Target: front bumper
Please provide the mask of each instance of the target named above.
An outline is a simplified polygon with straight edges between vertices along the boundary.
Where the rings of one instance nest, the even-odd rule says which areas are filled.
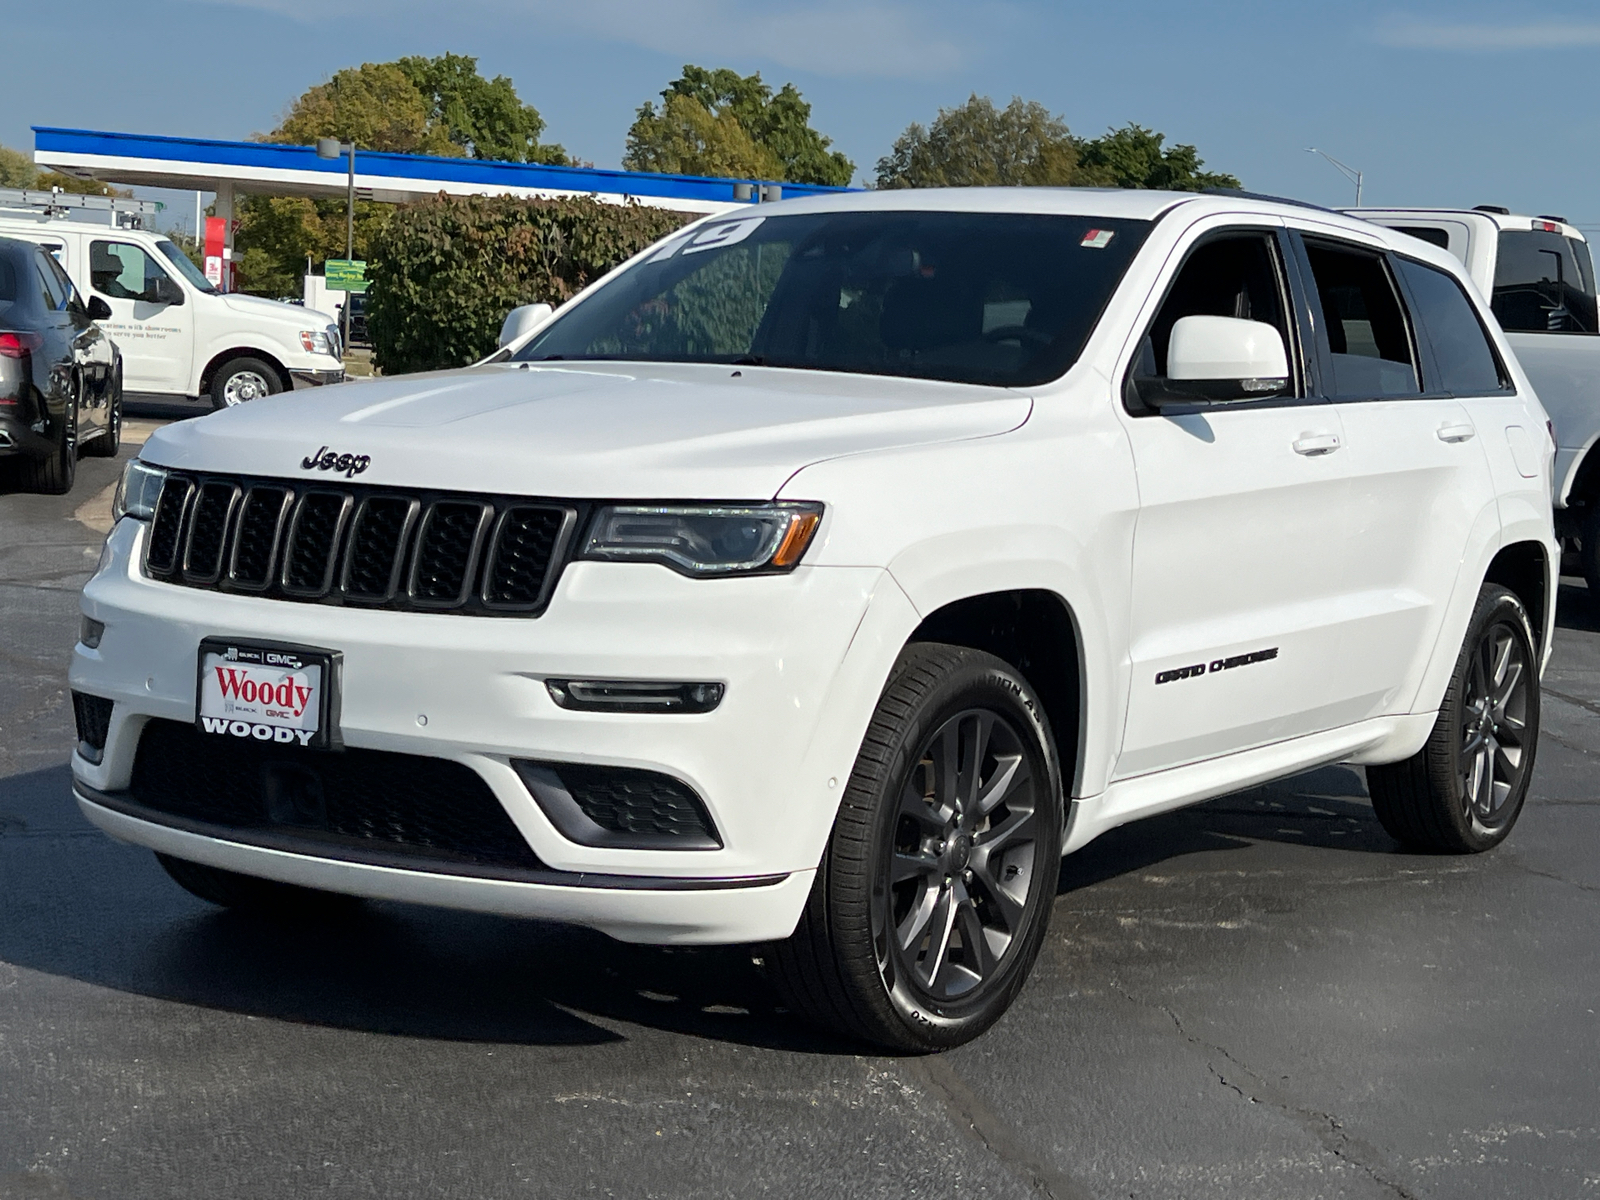
[[[786,936],[797,919],[878,692],[916,612],[880,568],[804,568],[786,576],[694,581],[653,565],[582,562],[567,566],[545,614],[535,619],[367,610],[224,594],[153,582],[137,572],[146,526],[126,518],[110,534],[106,564],[84,590],[83,611],[106,626],[98,649],[75,647],[71,687],[115,702],[101,764],[73,756],[73,774],[85,815],[116,837],[212,865],[335,891],[577,922],[636,941],[743,942]],[[472,768],[485,781],[551,877],[495,879],[342,860],[243,843],[118,810],[147,719],[194,720],[197,646],[210,635],[338,649],[344,655],[341,728],[346,745],[450,759]],[[623,849],[570,842],[550,821],[509,764],[513,757],[640,768],[681,778],[702,797],[723,840],[719,849]],[[543,684],[548,677],[715,680],[728,687],[722,705],[707,715],[579,713],[557,707]]]
[[[343,367],[329,370],[293,369],[289,372],[294,390],[299,390],[341,383],[347,378]]]

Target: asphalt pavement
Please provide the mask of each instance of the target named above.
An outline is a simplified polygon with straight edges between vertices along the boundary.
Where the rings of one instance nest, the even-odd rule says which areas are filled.
[[[942,1056],[891,1058],[814,1034],[778,1009],[748,951],[630,948],[581,930],[385,904],[361,904],[337,921],[272,924],[216,910],[178,890],[145,851],[111,842],[80,818],[68,794],[72,716],[64,673],[77,628],[77,592],[95,564],[119,464],[86,458],[70,497],[0,494],[0,1200],[203,1200],[291,1197],[1025,1197],[1082,1198],[1582,1197],[1600,1194],[1600,783],[1600,614],[1579,582],[1563,586],[1533,793],[1511,840],[1491,854],[1461,859],[1405,854],[1377,826],[1359,769],[1332,767],[1114,831],[1064,862],[1052,926],[1032,980],[1013,1010],[977,1043]],[[144,406],[130,423],[131,440],[190,409]]]

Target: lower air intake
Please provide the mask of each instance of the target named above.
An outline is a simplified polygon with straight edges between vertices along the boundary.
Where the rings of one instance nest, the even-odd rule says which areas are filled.
[[[106,743],[113,706],[112,700],[73,691],[72,698],[78,741],[78,754],[90,763],[101,763]]]
[[[668,775],[644,770],[583,764],[537,762],[513,759],[512,765],[551,821],[568,839],[584,845],[644,849],[716,849],[723,845],[702,800],[690,786]]]

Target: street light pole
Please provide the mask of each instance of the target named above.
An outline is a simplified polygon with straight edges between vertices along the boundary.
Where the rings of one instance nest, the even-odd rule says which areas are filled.
[[[347,186],[347,260],[353,260],[353,228],[355,189],[355,172],[354,168],[356,145],[352,142],[343,142],[334,138],[323,138],[318,140],[316,149],[319,158],[334,159],[341,154],[347,155],[348,163]],[[341,348],[347,348],[349,344],[350,312],[353,293],[347,291],[345,301],[341,308]]]
[[[1362,172],[1350,167],[1319,149],[1313,148],[1307,148],[1306,152],[1319,155],[1341,172],[1355,187],[1355,206],[1359,208],[1362,202],[1363,181],[1364,177]]]

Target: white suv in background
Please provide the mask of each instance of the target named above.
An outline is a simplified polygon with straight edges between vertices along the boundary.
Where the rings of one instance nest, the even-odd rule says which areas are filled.
[[[331,892],[578,922],[639,943],[757,943],[788,1003],[810,1019],[895,1048],[936,1049],[976,1036],[1006,1009],[1031,969],[1055,896],[1059,858],[1119,824],[1329,762],[1365,763],[1377,816],[1405,844],[1460,853],[1496,846],[1517,820],[1533,765],[1556,587],[1545,415],[1498,330],[1448,252],[1361,221],[1255,197],[1039,189],[857,193],[785,202],[691,226],[614,272],[486,365],[252,406],[157,431],[127,473],[101,566],[86,588],[70,679],[80,726],[73,787],[87,817],[115,837],[152,848],[179,884],[223,905],[304,906]]]
[[[341,339],[331,316],[298,306],[218,291],[171,239],[149,232],[52,217],[48,211],[0,210],[0,236],[29,240],[44,246],[56,257],[84,297],[104,299],[112,314],[97,321],[123,353],[126,392],[208,398],[216,409],[285,391],[343,381]]]

